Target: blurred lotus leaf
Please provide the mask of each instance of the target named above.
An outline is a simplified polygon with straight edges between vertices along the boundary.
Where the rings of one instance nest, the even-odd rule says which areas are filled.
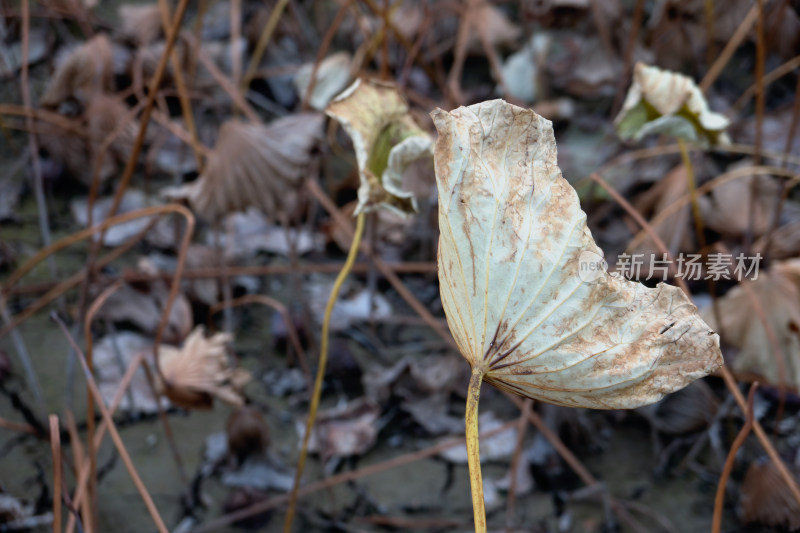
[[[435,150],[435,164],[439,195],[439,275],[441,296],[449,326],[465,359],[474,367],[483,370],[485,380],[502,389],[524,396],[564,406],[598,408],[632,408],[652,403],[716,369],[722,362],[718,337],[699,316],[696,308],[679,288],[661,283],[655,289],[611,275],[599,265],[603,254],[594,242],[576,193],[559,172],[552,123],[531,111],[495,100],[447,112],[438,109],[432,113],[439,135]]]
[[[729,120],[722,115],[711,111],[705,98],[697,85],[688,76],[646,65],[640,62],[635,65],[633,80],[622,109],[614,121],[619,136],[624,140],[632,139],[637,141],[650,134],[664,134],[704,146],[729,143],[729,139],[724,130],[729,126]]]
[[[343,90],[351,80],[350,67],[352,60],[351,54],[345,52],[338,52],[324,59],[315,71],[315,63],[306,63],[298,71],[294,78],[294,85],[301,98],[305,97],[311,82],[312,73],[316,72],[314,85],[311,94],[308,98],[310,106],[314,109],[321,111],[325,110],[331,100]]]
[[[229,213],[245,210],[248,206],[256,206],[273,220],[279,212],[292,211],[294,190],[298,187],[308,166],[311,151],[320,139],[324,116],[313,113],[301,113],[276,120],[268,125],[251,124],[236,120],[230,120],[222,125],[215,147],[209,155],[206,167],[201,175],[193,182],[183,186],[166,188],[161,192],[167,199],[187,199],[193,210],[209,220],[217,220]]]
[[[63,102],[72,97],[85,104],[91,102],[94,97],[113,88],[113,52],[111,42],[106,34],[99,34],[83,44],[59,55],[56,62],[58,66],[49,81],[45,92],[42,96],[40,102],[43,107],[56,108]]]
[[[202,326],[198,326],[187,336],[182,348],[165,345],[161,345],[158,350],[159,361],[164,380],[158,379],[157,386],[158,391],[168,397],[172,403],[182,407],[207,409],[212,407],[214,397],[233,405],[241,407],[244,403],[241,390],[251,378],[250,373],[243,369],[229,367],[225,346],[233,340],[229,333],[217,333],[206,339]]]
[[[358,195],[359,202],[355,214],[375,209],[380,205],[406,215],[416,212],[416,201],[412,193],[403,188],[403,175],[406,168],[417,160],[431,155],[432,141],[428,133],[418,126],[410,115],[408,105],[393,85],[370,80],[358,79],[327,107],[327,114],[338,121],[352,139],[359,168],[360,184]]]

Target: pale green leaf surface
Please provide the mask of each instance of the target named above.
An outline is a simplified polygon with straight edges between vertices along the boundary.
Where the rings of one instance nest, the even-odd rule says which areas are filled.
[[[464,358],[485,370],[485,380],[517,394],[561,405],[596,408],[632,408],[653,402],[714,370],[722,363],[718,338],[699,317],[695,307],[679,288],[663,284],[653,289],[601,272],[596,280],[584,283],[578,274],[580,256],[584,251],[603,256],[593,240],[575,191],[561,175],[556,159],[556,147],[551,123],[530,111],[496,100],[446,112],[439,109],[432,114],[439,134],[435,152],[440,228],[439,265],[440,291],[448,323]]]

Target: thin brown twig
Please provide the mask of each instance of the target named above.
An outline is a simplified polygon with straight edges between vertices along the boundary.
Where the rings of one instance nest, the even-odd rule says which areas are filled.
[[[746,419],[743,426],[737,435],[730,449],[725,462],[716,491],[711,531],[714,533],[720,533],[722,521],[722,514],[724,506],[724,500],[726,485],[735,461],[736,454],[751,432],[755,418],[754,409],[754,395],[759,383],[755,381],[751,386],[748,394],[747,403],[747,407],[745,411]]]
[[[353,0],[345,0],[338,10],[334,18],[325,34],[321,43],[309,78],[309,82],[305,92],[302,97],[301,109],[306,112],[309,108],[309,104],[311,96],[316,83],[317,74],[319,67],[327,52],[339,27],[343,21]]]
[[[59,423],[57,415],[49,414],[50,442],[52,455],[53,465],[53,533],[60,533],[62,521],[61,503],[62,485],[62,471],[61,448]]]
[[[533,400],[529,398],[525,398],[517,426],[517,438],[511,463],[509,467],[510,479],[506,508],[506,526],[507,530],[513,529],[514,519],[514,514],[518,481],[518,477],[517,473],[523,450],[523,446],[525,438],[526,429],[529,423],[529,417],[532,410]]]
[[[758,16],[759,7],[756,3],[750,10],[740,24],[716,60],[711,66],[699,84],[701,91],[705,93],[719,76],[724,68],[728,63],[736,50],[748,35]]]
[[[56,322],[75,351],[79,358],[85,377],[93,395],[93,400],[97,403],[115,446],[133,482],[141,496],[157,528],[160,533],[169,533],[150,494],[141,479],[133,464],[122,439],[110,414],[104,402],[82,351],[70,334],[67,326],[54,312],[51,316]]]
[[[301,368],[305,376],[308,388],[310,391],[312,383],[310,371],[300,339],[296,328],[286,306],[279,301],[265,295],[257,294],[250,294],[225,302],[220,302],[211,307],[209,311],[209,318],[221,310],[227,307],[234,307],[251,303],[257,303],[265,305],[280,313],[286,325],[289,339],[292,345]]]

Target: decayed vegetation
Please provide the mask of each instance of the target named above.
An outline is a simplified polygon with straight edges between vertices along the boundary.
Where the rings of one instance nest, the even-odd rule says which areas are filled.
[[[800,203],[795,188],[800,167],[800,12],[793,1],[562,0],[507,2],[208,0],[127,4],[50,0],[0,4],[0,531],[211,531],[238,528],[273,531],[485,530],[482,499],[489,531],[783,531],[800,529],[800,231]],[[504,229],[488,223],[498,201]],[[567,238],[585,220],[590,233]]]

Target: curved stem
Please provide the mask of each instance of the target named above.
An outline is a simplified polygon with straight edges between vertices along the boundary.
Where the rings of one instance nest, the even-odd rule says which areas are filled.
[[[466,439],[469,470],[475,528],[476,533],[485,533],[487,529],[479,448],[478,408],[481,386],[484,374],[484,369],[474,366],[470,380],[467,398],[465,419],[466,427]]]
[[[346,261],[335,281],[326,307],[322,325],[320,356],[307,420],[293,485],[284,524],[284,533],[290,533],[296,506],[299,486],[305,464],[310,436],[318,409],[321,393],[322,383],[325,373],[328,351],[328,344],[330,321],[334,305],[344,281],[352,269],[364,230],[365,222],[365,216],[363,212],[358,215],[355,233]]]

